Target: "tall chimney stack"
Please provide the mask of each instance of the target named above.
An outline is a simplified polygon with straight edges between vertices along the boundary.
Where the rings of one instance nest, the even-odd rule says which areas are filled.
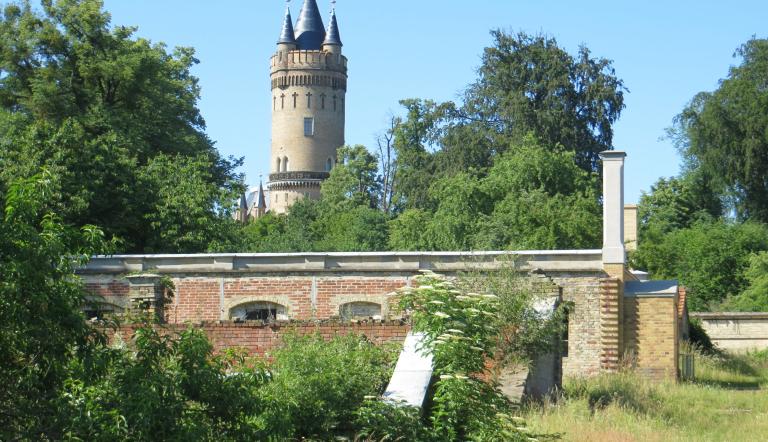
[[[615,268],[619,266],[623,267],[626,262],[626,256],[624,242],[624,164],[626,153],[621,151],[605,151],[599,154],[603,164],[603,244],[602,253],[604,266]]]

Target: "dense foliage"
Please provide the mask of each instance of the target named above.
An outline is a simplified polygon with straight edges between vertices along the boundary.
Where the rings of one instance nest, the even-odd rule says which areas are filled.
[[[364,425],[363,434],[378,438],[404,439],[419,441],[445,441],[462,440],[485,441],[518,441],[538,440],[526,428],[523,420],[515,416],[514,406],[498,389],[491,371],[511,362],[530,361],[531,357],[552,348],[552,337],[561,327],[563,309],[548,313],[536,311],[533,306],[537,298],[511,270],[481,277],[470,274],[453,281],[435,274],[428,273],[418,278],[418,287],[402,290],[401,307],[411,315],[414,331],[424,334],[422,351],[432,353],[435,379],[431,406],[427,412],[428,422],[421,422],[416,412],[401,404],[373,401],[358,412],[358,422]],[[492,367],[487,364],[492,360],[498,366]]]
[[[758,223],[738,223],[719,220],[711,222],[698,222],[687,228],[673,230],[666,234],[645,239],[634,258],[636,266],[646,269],[657,278],[678,278],[691,294],[688,298],[688,306],[694,311],[706,311],[717,307],[729,297],[737,296],[750,285],[745,273],[750,264],[750,257],[752,253],[768,249],[768,226]]]
[[[245,226],[236,241],[219,245],[217,249],[225,251],[330,251],[520,249],[550,249],[593,248],[599,245],[601,208],[598,196],[598,176],[577,167],[573,153],[561,149],[542,146],[534,137],[528,136],[512,149],[498,156],[486,173],[462,172],[431,181],[424,194],[426,208],[407,209],[396,216],[389,216],[377,208],[377,184],[375,178],[375,157],[360,146],[339,149],[339,156],[346,160],[336,166],[322,187],[322,197],[319,201],[302,200],[292,206],[287,216],[265,216]]]
[[[639,250],[633,257],[635,266],[650,271],[655,278],[678,278],[688,289],[689,307],[695,310],[723,310],[762,311],[768,308],[768,293],[766,289],[764,256],[768,248],[768,184],[765,179],[768,172],[766,157],[768,150],[768,94],[765,87],[768,62],[768,40],[753,38],[739,48],[735,55],[741,58],[741,64],[730,69],[728,77],[721,81],[717,90],[698,94],[675,120],[675,126],[668,131],[685,158],[685,166],[680,176],[658,181],[647,194],[642,195],[639,206],[640,230]]]
[[[126,251],[178,252],[205,251],[210,241],[226,233],[227,213],[241,187],[234,170],[241,162],[222,158],[205,132],[205,123],[197,107],[200,89],[190,70],[197,63],[192,48],[178,48],[169,52],[165,46],[134,36],[135,27],[110,27],[110,16],[102,8],[101,0],[44,0],[41,8],[33,8],[27,0],[5,5],[0,13],[0,185],[5,186],[16,179],[33,176],[46,166],[57,185],[56,192],[46,195],[45,204],[72,225],[101,225],[107,234],[121,238]]]
[[[768,223],[768,182],[765,178],[768,173],[768,75],[768,39],[753,38],[738,48],[735,55],[741,58],[741,64],[730,68],[728,77],[722,80],[717,90],[697,94],[677,118],[673,133],[684,156],[694,167],[700,169],[728,197],[739,218]]]
[[[107,246],[101,232],[91,225],[79,230],[65,226],[56,215],[43,211],[43,203],[53,191],[49,174],[45,173],[12,184],[6,192],[0,192],[3,211],[0,220],[0,380],[0,439],[13,441],[13,435],[22,434],[33,440],[36,434],[45,431],[56,414],[56,408],[51,406],[67,375],[67,365],[72,357],[90,359],[90,344],[101,339],[86,324],[80,309],[84,301],[84,294],[77,280],[72,277],[73,270],[96,252],[105,251]]]

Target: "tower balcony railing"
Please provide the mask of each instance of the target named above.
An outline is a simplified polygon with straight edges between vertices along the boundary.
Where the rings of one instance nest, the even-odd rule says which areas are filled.
[[[328,178],[330,174],[327,172],[299,171],[293,172],[285,172],[273,173],[268,176],[271,182],[279,181],[292,180],[323,180]]]

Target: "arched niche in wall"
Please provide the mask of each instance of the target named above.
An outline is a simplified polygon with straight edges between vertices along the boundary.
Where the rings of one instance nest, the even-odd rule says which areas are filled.
[[[284,305],[267,301],[256,301],[238,305],[230,309],[229,315],[229,319],[242,321],[253,320],[258,320],[266,322],[288,320],[288,310]]]
[[[382,304],[371,302],[354,301],[343,304],[339,307],[339,315],[342,320],[360,319],[382,319]]]
[[[124,308],[115,304],[101,300],[90,298],[92,299],[87,299],[82,308],[82,310],[87,319],[92,320],[97,320],[104,319],[107,317],[124,313]]]

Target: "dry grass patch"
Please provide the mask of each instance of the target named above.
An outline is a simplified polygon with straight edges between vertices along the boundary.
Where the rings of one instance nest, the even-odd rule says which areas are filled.
[[[650,382],[628,372],[602,376],[591,379],[572,379],[567,381],[563,391],[557,400],[530,406],[525,410],[525,416],[534,431],[544,433],[560,433],[563,440],[574,441],[764,441],[768,432],[768,394],[762,389],[768,379],[768,353],[739,356],[707,355],[696,353],[696,379],[690,383]]]

